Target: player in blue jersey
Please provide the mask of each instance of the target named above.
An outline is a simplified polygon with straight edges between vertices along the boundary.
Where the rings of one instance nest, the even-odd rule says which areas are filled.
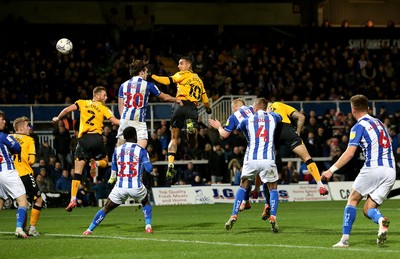
[[[129,66],[130,79],[121,84],[118,95],[118,107],[120,115],[120,124],[117,135],[118,141],[118,145],[124,144],[123,135],[123,130],[129,126],[135,127],[137,131],[138,145],[146,149],[148,136],[147,126],[145,121],[148,101],[150,94],[152,94],[167,102],[176,102],[182,106],[182,101],[160,91],[157,86],[150,82],[146,81],[149,72],[148,69],[148,64],[146,61],[135,58]]]
[[[221,122],[215,119],[209,119],[209,125],[218,130],[219,133],[222,138],[228,138],[231,133],[236,129],[239,124],[243,119],[248,117],[254,113],[254,110],[252,106],[246,106],[244,100],[243,100],[239,98],[232,101],[231,107],[233,112],[228,118],[226,123],[224,127],[222,127]]]
[[[236,129],[243,131],[248,143],[246,151],[241,179],[241,183],[235,197],[232,214],[225,225],[226,230],[230,230],[237,220],[239,209],[249,185],[249,181],[254,180],[255,176],[259,175],[262,182],[267,183],[270,193],[271,216],[270,217],[271,228],[273,232],[278,232],[279,228],[276,219],[278,204],[278,196],[277,187],[278,173],[275,161],[274,134],[277,124],[281,122],[282,117],[274,112],[267,113],[266,109],[268,105],[268,101],[264,98],[260,98],[255,101],[253,106],[254,110],[254,114],[242,120]]]
[[[18,173],[15,168],[13,163],[12,154],[17,154],[21,152],[21,148],[20,144],[16,140],[16,139],[6,133],[0,132],[0,187],[4,193],[9,195],[18,202],[18,207],[16,217],[16,227],[15,236],[18,238],[29,238],[29,236],[24,232],[23,227],[26,218],[28,203],[25,188],[23,183],[20,178]],[[6,125],[5,114],[3,111],[0,111],[0,131],[3,131]]]
[[[233,112],[228,118],[223,128],[219,120],[213,119],[209,119],[209,125],[218,130],[219,133],[222,138],[228,138],[233,131],[235,130],[242,120],[254,114],[254,110],[252,106],[247,106],[242,99],[239,98],[232,101],[231,107]],[[251,205],[249,201],[249,197],[251,190],[251,186],[250,183],[246,192],[244,200],[240,206],[239,211],[247,210],[251,208]],[[269,217],[270,215],[269,196],[267,191],[266,199],[266,204],[264,210],[265,214]],[[256,188],[254,191],[255,194],[258,194],[258,188],[261,184],[256,184]],[[257,176],[256,181],[259,179]]]
[[[387,129],[379,119],[373,117],[368,114],[368,98],[362,95],[355,95],[350,98],[351,110],[353,116],[358,122],[351,128],[349,142],[346,150],[336,162],[326,171],[322,173],[322,179],[330,179],[335,172],[349,162],[354,155],[358,146],[362,148],[365,159],[364,164],[355,180],[353,184],[351,193],[344,211],[342,234],[341,240],[332,247],[348,247],[350,233],[356,217],[356,207],[365,196],[366,200],[363,210],[364,215],[375,223],[379,225],[377,240],[377,245],[382,245],[386,241],[389,223],[389,219],[383,216],[378,208],[387,197],[393,186],[396,178],[395,161],[390,137]]]
[[[126,141],[124,144],[115,149],[112,159],[112,171],[117,172],[117,181],[108,198],[104,207],[98,211],[88,229],[82,233],[85,235],[91,235],[93,231],[104,219],[107,214],[126,201],[129,197],[133,198],[136,202],[140,202],[143,206],[142,210],[143,212],[146,225],[145,230],[148,234],[153,232],[151,224],[152,218],[152,208],[149,202],[149,198],[147,190],[142,182],[142,176],[145,169],[149,174],[152,170],[152,166],[147,151],[136,143],[137,139],[136,130],[134,127],[126,127],[123,132],[123,136]]]

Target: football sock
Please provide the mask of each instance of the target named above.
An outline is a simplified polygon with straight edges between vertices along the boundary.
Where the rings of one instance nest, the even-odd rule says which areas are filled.
[[[250,194],[252,187],[250,184],[249,186],[246,190],[243,200],[246,202],[248,202],[250,197]]]
[[[270,205],[270,194],[267,183],[263,183],[263,193],[265,198],[266,204]]]
[[[82,175],[80,174],[75,173],[73,177],[71,188],[71,200],[77,199],[76,198],[76,196],[82,179]]]
[[[145,205],[142,209],[146,225],[149,224],[151,225],[152,221],[152,207],[149,205]]]
[[[102,168],[106,168],[108,164],[106,160],[99,160],[98,162],[97,160],[98,167]]]
[[[276,216],[278,207],[279,199],[279,197],[277,189],[272,189],[274,190],[270,190],[270,203],[271,211],[271,215]]]
[[[93,231],[104,219],[106,215],[105,211],[102,209],[100,209],[96,214],[92,221],[92,222],[89,227],[88,229],[91,231]]]
[[[310,159],[306,161],[306,164],[307,168],[313,177],[314,179],[317,183],[319,187],[323,187],[323,182],[322,184],[320,173],[316,164],[312,159]]]
[[[245,196],[246,189],[244,189],[241,185],[236,193],[236,194],[233,207],[232,216],[234,215],[238,215],[240,206]]]
[[[380,210],[376,208],[372,208],[368,210],[368,217],[373,220],[376,224],[379,224],[379,220],[382,216],[383,217],[380,211],[378,211]]]
[[[36,226],[37,223],[39,219],[41,211],[41,207],[40,207],[36,205],[34,205],[31,211],[30,224],[30,226]]]
[[[344,210],[343,223],[342,234],[346,234],[350,235],[351,229],[356,217],[356,207],[349,205],[347,205]]]
[[[19,228],[23,228],[24,223],[27,217],[26,218],[26,214],[27,208],[23,207],[19,206],[21,207],[18,207],[16,215],[16,227]]]

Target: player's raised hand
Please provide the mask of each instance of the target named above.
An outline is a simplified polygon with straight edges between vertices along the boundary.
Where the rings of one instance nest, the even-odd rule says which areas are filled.
[[[221,126],[221,125],[220,121],[219,121],[215,119],[209,119],[209,125],[216,129],[220,128]]]

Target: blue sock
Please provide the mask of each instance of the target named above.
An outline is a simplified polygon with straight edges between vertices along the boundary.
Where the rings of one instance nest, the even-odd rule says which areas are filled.
[[[377,224],[379,223],[379,218],[383,217],[380,211],[378,211],[380,210],[376,208],[372,208],[368,210],[368,217],[371,219]]]
[[[278,193],[277,189],[272,189],[274,190],[270,190],[270,203],[271,211],[271,215],[276,216],[278,207],[279,199]]]
[[[240,186],[235,196],[234,204],[233,207],[232,216],[234,215],[238,215],[240,206],[245,196],[246,189]]]
[[[142,209],[146,225],[152,223],[152,209],[151,205],[145,205]]]
[[[19,206],[21,207],[18,207],[16,215],[16,227],[20,228],[24,228],[23,227],[26,217],[27,212],[27,208],[23,207]]]
[[[101,208],[96,214],[92,221],[92,222],[89,227],[89,230],[92,231],[103,221],[106,215],[105,210],[104,212]]]
[[[356,207],[349,205],[347,205],[344,210],[343,223],[342,234],[347,234],[349,235],[352,229],[352,226],[355,220],[356,216]]]

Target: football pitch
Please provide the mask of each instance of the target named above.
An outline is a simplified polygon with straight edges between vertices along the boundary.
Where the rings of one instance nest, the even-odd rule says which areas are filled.
[[[349,248],[332,248],[332,245],[339,241],[341,234],[343,211],[346,201],[312,202],[279,202],[277,222],[280,228],[279,233],[272,233],[269,222],[261,221],[262,203],[253,203],[251,210],[241,212],[237,222],[229,232],[223,227],[231,214],[232,204],[165,206],[153,206],[153,234],[146,234],[144,230],[145,226],[141,210],[136,207],[120,207],[111,212],[95,230],[91,236],[83,236],[82,232],[86,229],[99,208],[76,208],[69,214],[62,208],[51,208],[43,209],[37,228],[43,236],[27,239],[16,239],[13,234],[15,229],[15,210],[0,210],[0,258],[175,258],[206,258],[211,259],[232,258],[393,258],[400,258],[400,210],[398,200],[387,200],[380,209],[391,221],[386,244],[382,246],[375,244],[378,226],[363,216],[362,209],[363,201],[357,210],[357,218],[351,235]]]

